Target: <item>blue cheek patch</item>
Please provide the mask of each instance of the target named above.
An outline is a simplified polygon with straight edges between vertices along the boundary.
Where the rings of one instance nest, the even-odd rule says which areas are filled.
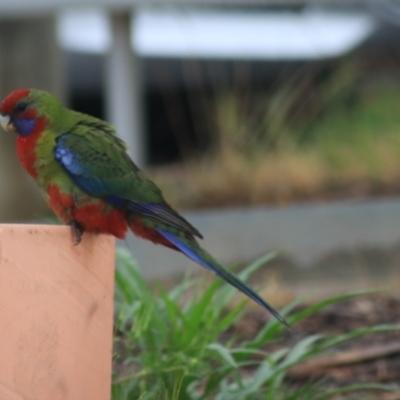
[[[23,136],[27,136],[32,132],[35,127],[36,123],[36,120],[27,118],[16,118],[11,122],[13,122],[15,126],[18,133]]]

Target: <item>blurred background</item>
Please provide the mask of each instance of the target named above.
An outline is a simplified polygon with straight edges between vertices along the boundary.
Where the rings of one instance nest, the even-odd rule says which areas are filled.
[[[0,1],[0,97],[19,87],[34,87],[51,91],[71,108],[111,121],[128,144],[133,158],[161,187],[167,199],[185,215],[205,236],[204,246],[225,263],[250,261],[269,251],[282,249],[283,253],[260,273],[270,284],[269,289],[287,287],[291,293],[323,294],[373,286],[395,286],[399,282],[400,238],[400,1],[394,1],[210,0],[171,1],[109,0],[90,1],[36,0]],[[16,161],[13,136],[0,134],[0,221],[7,222],[41,220],[50,214],[37,190]],[[147,277],[168,279],[187,270],[189,261],[173,252],[129,237],[129,245]]]

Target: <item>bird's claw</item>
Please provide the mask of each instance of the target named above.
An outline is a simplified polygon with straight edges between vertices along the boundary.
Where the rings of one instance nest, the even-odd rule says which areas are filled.
[[[82,225],[75,220],[72,220],[67,224],[71,226],[72,232],[73,235],[75,240],[74,242],[74,246],[78,245],[81,242],[83,233],[84,233],[84,229]]]

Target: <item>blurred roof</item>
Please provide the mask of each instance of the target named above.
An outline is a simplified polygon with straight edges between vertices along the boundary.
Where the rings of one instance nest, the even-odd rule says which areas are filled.
[[[166,6],[172,5],[189,6],[198,5],[237,6],[244,6],[277,5],[281,6],[290,5],[301,5],[308,4],[310,0],[11,0],[0,0],[0,17],[14,16],[17,17],[23,17],[52,12],[59,10],[66,7],[74,7],[72,6],[82,7],[103,6],[115,10],[128,9],[137,6],[161,5]],[[312,4],[341,4],[345,5],[354,4],[363,4],[366,0],[313,0]],[[380,0],[386,2],[389,0]]]
[[[314,59],[339,56],[351,50],[371,35],[377,27],[374,18],[363,12],[326,11],[315,8],[306,8],[299,12],[290,11],[230,10],[181,9],[139,8],[135,14],[134,29],[132,33],[132,41],[136,50],[139,55],[149,57],[231,59],[297,60],[306,59]],[[99,10],[79,10],[63,11],[59,16],[59,40],[64,48],[71,51],[94,53],[105,53],[110,45],[110,30],[106,12]]]

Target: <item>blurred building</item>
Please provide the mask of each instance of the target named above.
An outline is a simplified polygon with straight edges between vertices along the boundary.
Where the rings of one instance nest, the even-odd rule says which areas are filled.
[[[140,68],[135,78],[140,85],[142,103],[141,110],[145,115],[143,127],[145,138],[139,141],[143,146],[139,159],[144,156],[149,163],[160,163],[177,160],[185,153],[200,151],[206,147],[212,134],[205,114],[208,108],[204,105],[210,92],[221,91],[232,85],[259,86],[274,82],[284,70],[286,74],[308,63],[329,62],[353,51],[378,31],[378,22],[371,12],[363,7],[348,9],[327,9],[308,5],[289,8],[188,8],[154,7],[138,8],[132,17],[130,42],[132,50],[140,60]],[[102,85],[105,73],[105,57],[111,46],[111,27],[105,11],[100,9],[82,10],[76,9],[63,12],[58,15],[58,40],[66,56],[69,94],[72,106],[86,112],[103,117],[107,116]]]
[[[18,87],[36,87],[49,90],[77,109],[112,121],[128,143],[133,157],[139,165],[174,161],[207,148],[212,135],[212,129],[207,118],[209,112],[208,97],[231,86],[244,85],[265,90],[279,78],[283,79],[307,63],[329,63],[357,49],[364,43],[377,47],[391,43],[398,37],[396,24],[398,12],[397,3],[381,2],[379,7],[368,6],[356,1],[350,7],[347,2],[335,2],[332,8],[325,8],[295,0],[286,2],[269,0],[245,2],[225,0],[192,1],[193,6],[178,0],[169,2],[129,0],[99,0],[94,8],[91,1],[40,0],[7,2],[3,0],[0,4],[0,97]],[[44,208],[37,191],[33,191],[15,158],[12,139],[2,134],[0,138],[0,211],[1,221],[40,213]]]

